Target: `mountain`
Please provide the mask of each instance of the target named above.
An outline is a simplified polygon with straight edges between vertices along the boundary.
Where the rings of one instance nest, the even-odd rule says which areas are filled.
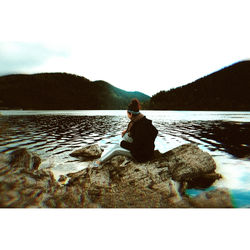
[[[250,61],[241,61],[197,80],[189,84],[167,91],[161,91],[153,96],[150,101],[150,109],[169,110],[210,110],[233,111],[250,111]]]
[[[83,77],[65,73],[42,73],[40,74],[27,75],[25,74],[9,75],[0,77],[0,109],[18,109],[41,110],[73,110],[96,109],[126,109],[128,104],[132,98],[138,98],[142,103],[149,101],[150,97],[140,92],[130,92],[117,88],[106,82],[102,81],[91,81]]]

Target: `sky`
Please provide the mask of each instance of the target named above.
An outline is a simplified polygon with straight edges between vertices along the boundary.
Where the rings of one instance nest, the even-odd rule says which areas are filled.
[[[249,30],[250,18],[248,5],[247,1],[199,0],[95,0],[78,1],[74,0],[38,0],[34,1],[26,0],[3,0],[0,4],[1,11],[0,20],[0,75],[18,73],[65,72],[80,75],[92,80],[104,80],[119,88],[129,91],[140,91],[149,95],[153,95],[162,90],[167,90],[190,83],[199,78],[242,60],[248,60],[250,56],[250,35]]]

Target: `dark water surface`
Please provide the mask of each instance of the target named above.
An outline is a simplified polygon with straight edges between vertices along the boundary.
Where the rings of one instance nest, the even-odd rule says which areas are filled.
[[[76,149],[89,144],[97,143],[105,149],[108,149],[112,144],[117,143],[121,140],[121,133],[126,127],[128,123],[128,119],[126,116],[126,111],[0,111],[0,146],[0,152],[7,154],[20,147],[24,147],[39,154],[43,160],[49,164],[53,163],[55,170],[62,171],[76,171],[81,168],[77,159],[70,157],[69,153]],[[202,112],[180,111],[143,111],[147,118],[152,119],[159,132],[156,142],[156,148],[163,152],[188,142],[196,143],[202,149],[210,153],[216,161],[218,166],[218,170],[224,177],[224,179],[215,183],[216,187],[228,187],[232,192],[232,196],[236,206],[243,207],[250,204],[250,112]],[[198,191],[194,190],[190,190],[190,195],[195,195]]]

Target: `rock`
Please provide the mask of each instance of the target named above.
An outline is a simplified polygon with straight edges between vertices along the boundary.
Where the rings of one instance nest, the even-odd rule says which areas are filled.
[[[155,160],[144,163],[137,163],[123,156],[118,156],[114,157],[104,165],[99,168],[85,169],[77,173],[71,174],[71,179],[67,186],[73,186],[80,185],[84,190],[88,201],[101,207],[192,207],[191,203],[181,196],[179,189],[178,182],[186,184],[182,186],[182,194],[188,186],[201,186],[206,187],[211,185],[216,179],[221,178],[219,174],[215,173],[216,164],[210,155],[202,151],[196,145],[188,144],[179,147],[164,154],[155,153]]]
[[[37,170],[41,162],[41,160],[39,156],[37,154],[29,152],[26,149],[22,148],[11,153],[10,158],[10,163],[12,167],[17,168],[25,168],[31,170]]]
[[[85,147],[79,149],[74,151],[70,154],[70,156],[77,157],[83,157],[83,158],[92,160],[93,159],[100,158],[102,153],[102,149],[97,144],[93,144],[95,145],[92,145]]]
[[[201,174],[201,175],[196,177],[190,178],[187,184],[186,188],[190,188],[203,189],[211,186],[214,182],[222,177],[220,174],[214,172],[214,173]]]
[[[39,156],[33,153],[29,152],[25,149],[18,149],[10,154],[9,157],[4,157],[4,154],[1,155],[0,160],[0,207],[17,207],[21,208],[28,207],[45,207],[44,203],[50,196],[59,186],[55,180],[52,172],[44,170],[38,170],[38,167],[41,160]]]
[[[208,153],[201,150],[197,145],[193,144],[185,144],[170,151],[165,153],[163,157],[165,160],[172,178],[174,180],[181,182],[188,182],[188,188],[195,187],[202,187],[202,188],[210,186],[215,180],[221,178],[220,174],[215,174],[216,164],[212,157]],[[206,181],[207,185],[204,185]]]
[[[211,190],[213,191],[204,192],[199,195],[198,196],[193,198],[189,198],[189,202],[192,207],[201,208],[233,208],[232,201],[229,190],[221,188],[222,189]]]
[[[216,166],[212,158],[209,154],[204,152],[194,145],[193,144],[183,145],[164,154],[156,152],[155,157],[152,161],[141,163],[136,162],[124,156],[115,156],[111,160],[100,167],[96,168],[90,166],[76,173],[70,173],[59,178],[59,182],[63,182],[69,178],[68,184],[61,185],[56,181],[51,171],[47,169],[38,169],[40,157],[24,150],[18,150],[12,153],[9,158],[0,156],[0,207],[48,207],[75,208],[79,207],[92,208],[142,208],[207,207],[232,207],[229,198],[229,193],[225,190],[218,190],[215,192],[205,193],[200,196],[192,198],[188,197],[184,194],[187,187],[204,185],[204,180],[206,180],[206,185],[211,185],[212,182],[220,177],[215,171]],[[95,144],[84,149],[83,155],[87,155],[92,158],[100,155],[101,149]]]

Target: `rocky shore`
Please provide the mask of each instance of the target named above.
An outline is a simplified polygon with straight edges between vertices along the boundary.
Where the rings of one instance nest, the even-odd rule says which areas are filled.
[[[216,164],[211,156],[207,153],[202,151],[195,144],[186,144],[162,154],[156,150],[154,160],[144,163],[138,163],[124,156],[118,156],[114,157],[108,162],[102,166],[97,168],[92,166],[91,161],[88,167],[78,172],[60,176],[58,180],[55,179],[52,168],[40,169],[41,162],[41,158],[37,155],[24,149],[19,149],[11,153],[10,155],[0,154],[0,207],[7,207],[24,208],[28,207],[39,208],[231,208],[233,206],[228,189],[216,189],[212,191],[204,192],[195,197],[190,197],[184,193],[187,188],[206,188],[212,185],[218,179],[222,178],[221,174],[216,173]],[[72,156],[77,157],[82,160],[92,160],[99,157],[102,152],[98,145],[92,145],[72,153]]]

